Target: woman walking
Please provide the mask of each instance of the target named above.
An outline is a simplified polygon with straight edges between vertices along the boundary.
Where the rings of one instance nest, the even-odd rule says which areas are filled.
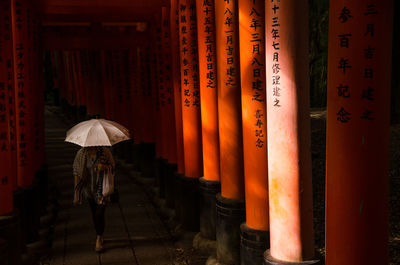
[[[88,202],[91,210],[94,225],[97,237],[96,240],[95,250],[100,253],[103,249],[103,236],[105,225],[105,211],[106,205],[110,200],[110,196],[113,192],[114,183],[114,171],[115,163],[109,148],[102,146],[92,146],[90,147],[82,147],[77,153],[74,160],[73,167],[74,182],[75,186],[74,191],[74,204],[82,204],[85,198]]]

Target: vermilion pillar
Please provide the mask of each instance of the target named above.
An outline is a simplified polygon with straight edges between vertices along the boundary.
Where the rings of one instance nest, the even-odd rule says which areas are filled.
[[[216,202],[216,194],[220,192],[220,173],[218,119],[218,109],[216,61],[215,17],[214,1],[210,1],[196,0],[197,16],[197,22],[198,28],[197,32],[198,40],[199,65],[200,93],[202,133],[203,169],[204,173],[199,183],[200,195],[200,235],[210,240],[215,240],[216,236],[215,222],[216,216],[215,204]]]
[[[202,166],[202,149],[200,110],[200,92],[198,70],[198,60],[197,37],[196,6],[194,0],[183,0],[179,2],[180,18],[180,52],[181,65],[182,109],[183,131],[184,150],[185,172],[185,176],[191,178],[198,178],[202,176],[203,169]]]
[[[198,41],[199,65],[200,88],[201,108],[202,131],[204,179],[212,181],[219,181],[220,177],[219,152],[218,115],[217,80],[216,65],[216,51],[215,28],[215,18],[214,1],[210,1],[196,0],[197,7]]]
[[[309,92],[308,49],[308,30],[308,6],[306,0],[295,1],[266,1],[266,59],[267,93],[268,163],[270,220],[270,249],[267,253],[267,264],[279,264],[287,262],[293,262],[309,264],[317,263],[309,261],[314,255],[311,160],[310,145]]]
[[[196,11],[196,0],[179,0],[179,29],[181,84],[182,116],[185,177],[180,177],[180,190],[181,196],[179,204],[181,205],[181,220],[183,228],[193,231],[199,231],[199,226],[198,179],[203,175],[202,151],[201,122],[200,103],[200,90],[198,70],[197,28]]]
[[[2,1],[0,8],[0,56],[3,60],[0,60],[0,163],[1,167],[0,174],[0,216],[8,214],[13,211],[13,180],[16,176],[11,163],[12,156],[10,136],[10,111],[13,112],[13,110],[8,102],[9,98],[8,81],[7,53],[10,52],[7,44],[10,40],[10,31],[6,32],[6,17],[10,17],[11,13],[9,4],[6,3],[10,1]]]
[[[4,62],[7,68],[0,71],[7,73],[7,78],[5,84],[7,91],[7,102],[8,116],[9,126],[8,124],[9,132],[9,142],[10,144],[9,149],[10,153],[11,177],[8,179],[11,183],[13,191],[17,190],[17,156],[16,149],[17,151],[16,140],[16,123],[15,100],[14,75],[14,71],[13,67],[14,63],[13,58],[13,41],[12,28],[11,5],[11,1],[6,0],[2,4],[2,13],[0,17],[4,23],[2,27],[4,30],[2,34],[3,39],[2,39],[4,50],[4,56],[2,56]]]
[[[217,247],[217,258],[220,263],[233,264],[240,264],[240,225],[244,220],[245,215],[244,202],[244,183],[242,129],[240,75],[239,41],[238,20],[238,0],[221,1],[215,0],[215,7],[217,47],[218,105],[220,157],[221,187],[221,195],[217,195],[216,209],[217,213],[216,231]],[[226,209],[230,209],[226,215]]]
[[[27,187],[31,186],[34,177],[33,170],[33,156],[32,117],[32,89],[29,85],[29,53],[27,17],[27,7],[25,1],[18,1],[12,0],[12,21],[14,64],[14,82],[16,102],[16,128],[18,175],[18,187]]]
[[[328,75],[327,129],[326,197],[326,264],[330,265],[341,264],[345,265],[349,264],[356,265],[388,264],[388,191],[390,91],[390,83],[392,47],[393,1],[359,1],[330,1],[330,9]]]
[[[222,1],[215,1],[217,48],[217,56],[218,96],[219,130],[220,152],[221,182],[221,195],[226,198],[241,200],[244,198],[243,171],[242,121],[241,114],[240,73],[238,18],[238,0]]]
[[[178,0],[171,0],[170,19],[170,25],[171,47],[172,69],[172,75],[171,73],[174,98],[174,105],[176,136],[176,140],[177,148],[176,146],[177,160],[177,172],[180,174],[184,174],[184,162],[183,141],[182,118],[181,90],[180,71],[180,62],[179,39],[179,13]]]
[[[165,136],[166,145],[168,152],[168,163],[176,165],[177,163],[177,154],[175,120],[175,113],[173,88],[172,77],[171,79],[172,71],[171,66],[172,62],[171,53],[170,20],[170,7],[162,7],[162,33],[161,37],[162,49],[162,57],[164,69],[163,68],[164,76],[164,88],[162,101],[165,101],[165,124],[166,124],[164,133],[166,137]]]
[[[243,145],[244,157],[245,193],[246,203],[246,221],[241,227],[242,244],[241,246],[242,252],[241,258],[242,264],[261,264],[263,260],[263,253],[269,246],[269,221],[267,143],[266,101],[265,54],[265,9],[264,0],[257,0],[251,1],[243,0],[239,0],[239,19],[240,51],[240,62],[242,102]],[[249,241],[253,243],[250,247],[245,243]],[[254,238],[254,234],[259,235]]]

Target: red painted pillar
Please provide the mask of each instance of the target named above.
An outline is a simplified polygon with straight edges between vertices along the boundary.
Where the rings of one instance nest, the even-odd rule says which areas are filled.
[[[217,234],[217,257],[219,262],[230,264],[235,263],[240,263],[240,224],[245,220],[244,197],[243,147],[242,136],[241,99],[240,78],[239,38],[238,23],[238,0],[233,0],[221,1],[215,0],[216,33],[217,41],[217,62],[218,96],[219,132],[220,154],[221,186],[221,194],[217,196],[217,222],[216,226]],[[225,208],[231,209],[229,215],[225,218]]]
[[[12,23],[14,55],[14,74],[15,84],[14,82],[16,101],[16,128],[18,175],[18,187],[27,187],[31,186],[34,178],[33,153],[33,141],[32,128],[33,130],[32,117],[33,113],[32,102],[31,87],[29,87],[29,47],[28,38],[27,11],[27,3],[23,1],[12,0]]]
[[[10,53],[9,46],[10,40],[11,38],[10,31],[6,29],[6,18],[11,16],[9,1],[2,1],[0,7],[0,65],[0,163],[1,167],[0,174],[0,216],[10,214],[13,210],[13,180],[16,176],[12,163],[12,157],[10,133],[10,111],[13,112],[12,106],[9,102],[8,79],[7,53]]]
[[[241,229],[242,243],[241,247],[242,251],[241,260],[242,264],[262,264],[264,251],[269,247],[269,221],[267,143],[266,98],[265,55],[265,0],[257,0],[251,1],[243,0],[239,0],[239,16],[240,54],[240,69],[241,77],[243,140],[245,189],[246,207],[246,223],[241,225]],[[252,242],[254,247],[250,247],[243,243],[247,240]],[[255,234],[259,236],[254,237]]]
[[[197,231],[199,230],[198,180],[203,174],[202,151],[201,123],[200,102],[200,87],[198,71],[197,21],[196,16],[196,0],[179,0],[179,25],[181,80],[182,119],[183,129],[183,139],[185,176],[180,178],[182,193],[181,202],[181,218],[182,226],[188,230]]]
[[[174,98],[175,127],[177,161],[177,173],[183,175],[184,173],[184,158],[183,143],[182,114],[181,91],[181,80],[180,82],[181,75],[180,70],[179,29],[179,17],[178,0],[171,0],[170,19],[171,52],[172,62],[172,82]]]
[[[220,162],[219,143],[218,120],[218,109],[216,59],[215,17],[214,1],[208,0],[209,1],[197,0],[197,22],[198,28],[197,32],[198,40],[199,67],[201,115],[202,135],[203,169],[204,173],[199,183],[200,187],[200,194],[202,203],[200,205],[200,235],[210,240],[216,240],[215,218],[216,220],[215,202],[216,194],[220,192]]]
[[[166,123],[164,134],[165,132],[166,137],[165,139],[168,152],[168,163],[173,165],[177,165],[177,156],[176,135],[174,105],[174,97],[171,77],[172,73],[171,43],[170,28],[170,7],[162,7],[162,36],[161,34],[162,51],[164,79],[164,91],[163,91],[165,98],[164,97],[165,105],[165,125]]]
[[[388,239],[389,153],[390,91],[392,47],[393,1],[359,1],[331,1],[330,8],[328,71],[327,136],[326,177],[326,264],[361,265],[388,264]]]
[[[185,177],[196,178],[201,177],[203,172],[202,163],[202,153],[200,107],[200,92],[198,70],[198,60],[197,37],[196,5],[194,0],[182,0],[179,2],[180,26],[180,52],[181,66],[182,108],[183,130],[184,153],[185,171]]]
[[[270,217],[270,249],[267,253],[267,264],[286,264],[286,262],[295,262],[301,264],[313,264],[319,261],[310,261],[314,255],[311,158],[310,147],[309,94],[308,45],[308,28],[308,6],[306,0],[266,2],[266,36],[267,114],[268,146],[268,166]]]
[[[204,179],[211,181],[219,181],[220,177],[218,127],[218,106],[217,89],[216,56],[215,23],[214,12],[214,2],[210,0],[206,1],[201,0],[197,0],[198,47],[199,59],[199,70],[200,86],[201,108],[202,136],[202,143],[204,170]]]
[[[9,138],[10,144],[9,148],[10,154],[10,160],[11,172],[9,180],[11,183],[13,191],[16,191],[18,187],[17,184],[17,159],[16,132],[16,123],[15,100],[14,75],[13,41],[12,28],[11,5],[11,1],[6,0],[2,3],[0,19],[4,22],[2,29],[4,30],[2,34],[3,50],[3,55],[2,57],[7,69],[2,68],[1,72],[7,73],[7,78],[5,84],[7,91],[7,110],[9,125],[8,124],[9,131]]]

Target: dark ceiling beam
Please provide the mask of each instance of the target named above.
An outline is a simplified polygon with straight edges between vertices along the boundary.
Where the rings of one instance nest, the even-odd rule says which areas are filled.
[[[37,0],[37,3],[36,7],[44,22],[68,22],[66,21],[83,22],[95,21],[102,22],[137,22],[141,21],[148,22],[152,22],[154,16],[158,16],[161,7],[169,5],[169,0]]]
[[[98,34],[81,34],[77,35],[67,34],[61,34],[54,32],[47,32],[42,34],[42,44],[43,48],[49,50],[53,49],[58,50],[90,49],[128,49],[134,47],[141,46],[147,46],[149,42],[148,33],[136,33],[127,35],[125,34],[110,34],[106,33]]]

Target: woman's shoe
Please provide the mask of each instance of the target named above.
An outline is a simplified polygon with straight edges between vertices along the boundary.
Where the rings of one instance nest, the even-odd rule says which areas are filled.
[[[103,245],[103,237],[101,236],[97,236],[96,241],[95,251],[98,252],[102,252],[104,250]]]

